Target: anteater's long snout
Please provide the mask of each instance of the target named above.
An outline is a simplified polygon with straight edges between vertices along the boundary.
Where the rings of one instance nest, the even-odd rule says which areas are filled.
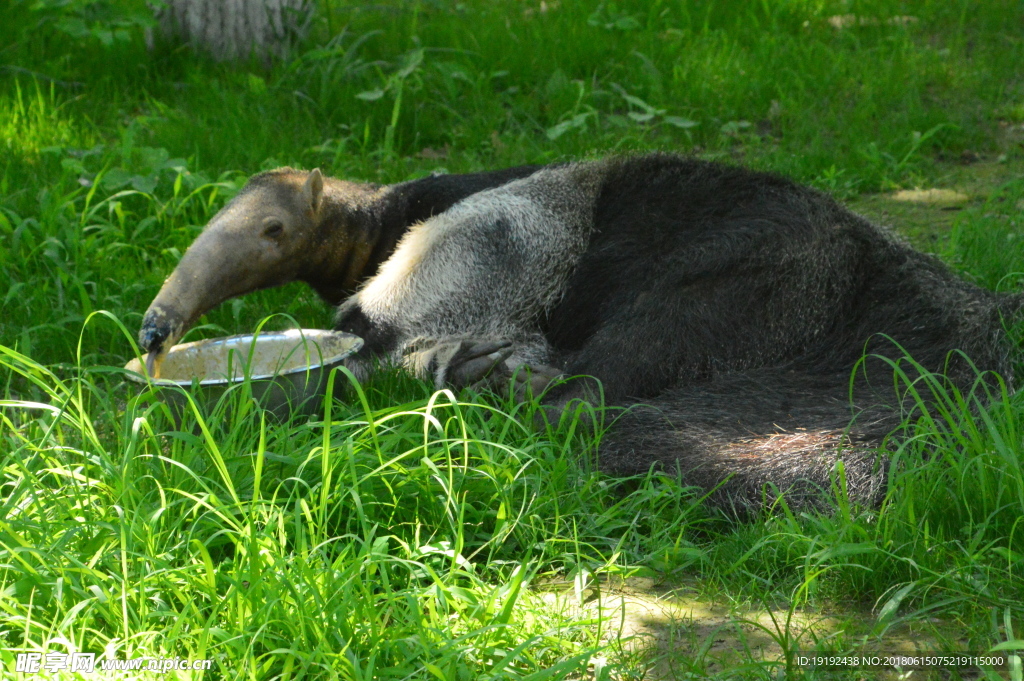
[[[147,364],[149,375],[155,377],[154,369],[163,356],[202,315],[222,301],[251,289],[244,272],[245,265],[253,260],[248,254],[241,253],[238,244],[230,243],[216,232],[202,234],[186,252],[172,274],[166,281],[144,315],[138,336],[140,348],[148,353]]]
[[[216,215],[188,249],[145,313],[138,337],[140,348],[148,353],[147,366],[152,377],[162,357],[202,315],[224,301],[259,289],[282,285],[296,279],[300,271],[306,271],[320,252],[311,242],[316,233],[314,224],[323,191],[323,178],[318,170],[302,173],[288,169],[251,180],[247,187]]]

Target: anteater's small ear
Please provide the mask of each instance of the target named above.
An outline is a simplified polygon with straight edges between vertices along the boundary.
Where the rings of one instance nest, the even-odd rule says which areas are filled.
[[[310,172],[303,186],[303,196],[305,201],[310,207],[313,213],[318,212],[321,203],[323,190],[323,177],[318,167]]]

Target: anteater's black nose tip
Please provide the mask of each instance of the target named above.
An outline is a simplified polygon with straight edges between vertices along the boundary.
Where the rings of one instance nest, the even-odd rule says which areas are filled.
[[[164,342],[168,337],[170,330],[168,326],[159,324],[154,319],[144,319],[138,335],[139,345],[144,352],[155,353],[161,350]]]

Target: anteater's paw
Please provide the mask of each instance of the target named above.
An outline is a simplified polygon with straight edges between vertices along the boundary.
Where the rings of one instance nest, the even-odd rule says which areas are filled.
[[[498,378],[508,378],[505,360],[513,353],[510,341],[483,339],[449,339],[433,340],[423,339],[412,344],[404,357],[404,364],[415,376],[432,382],[437,389],[447,386],[458,388],[471,386],[480,387]]]
[[[563,377],[563,372],[559,369],[545,365],[532,365],[524,364],[516,368],[514,372],[514,394],[517,401],[524,402],[541,396],[551,384]]]

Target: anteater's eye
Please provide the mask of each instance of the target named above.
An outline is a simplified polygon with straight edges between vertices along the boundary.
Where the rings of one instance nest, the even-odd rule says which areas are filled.
[[[284,227],[282,222],[277,219],[270,219],[265,222],[263,234],[265,237],[275,238],[279,237],[283,232]]]

